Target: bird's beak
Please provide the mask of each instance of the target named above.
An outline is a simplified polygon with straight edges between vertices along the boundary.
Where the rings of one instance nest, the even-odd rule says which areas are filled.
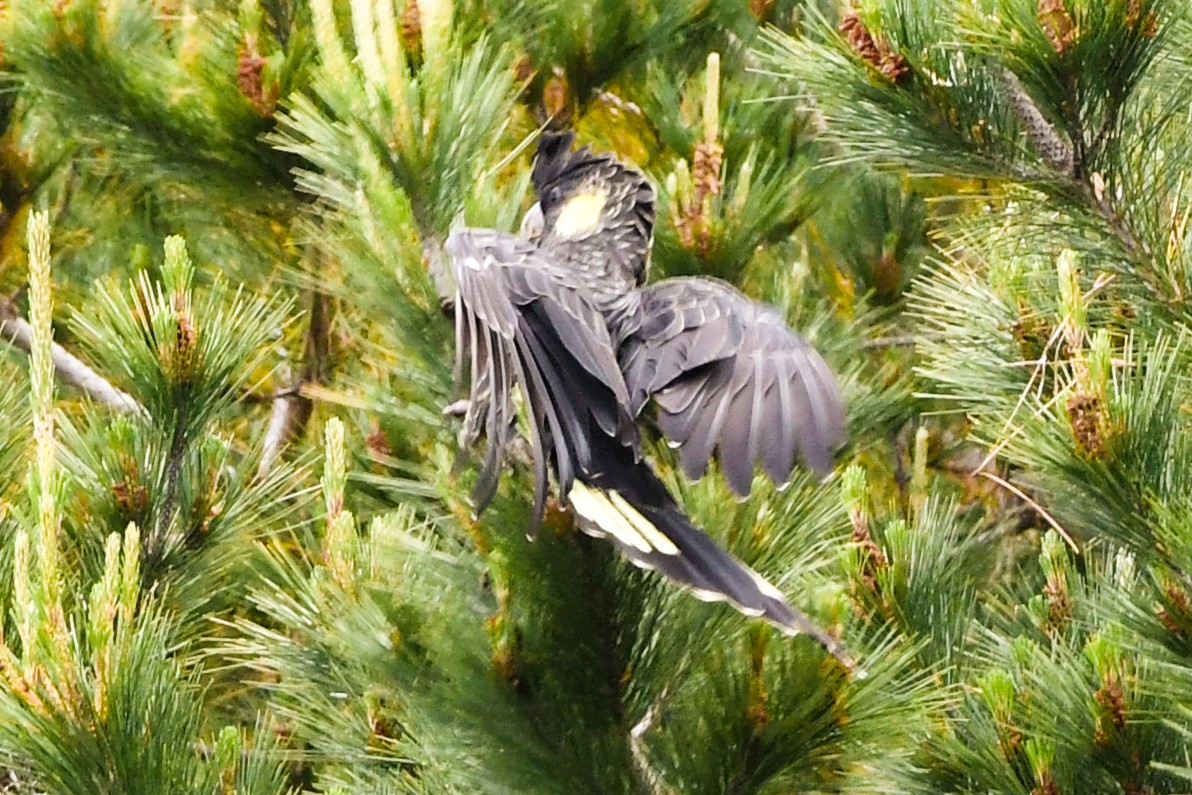
[[[520,228],[520,234],[522,237],[535,242],[542,236],[544,230],[545,222],[543,211],[540,203],[536,202],[526,213],[522,220]]]

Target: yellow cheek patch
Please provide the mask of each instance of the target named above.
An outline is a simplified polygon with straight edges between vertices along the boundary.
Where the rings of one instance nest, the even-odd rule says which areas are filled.
[[[595,228],[598,223],[607,199],[607,192],[603,190],[581,193],[567,200],[563,205],[554,223],[553,230],[555,234],[564,237],[576,237]]]

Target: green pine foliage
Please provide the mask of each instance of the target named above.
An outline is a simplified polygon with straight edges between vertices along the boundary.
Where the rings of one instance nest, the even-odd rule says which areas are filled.
[[[10,0],[0,11],[0,328],[7,343],[0,360],[0,675],[0,788],[21,793],[956,793],[1183,793],[1192,787],[1192,477],[1189,311],[1192,18],[1179,0],[711,0],[235,0]],[[450,269],[441,245],[454,224],[514,229],[528,204],[530,157],[538,129],[561,125],[639,165],[660,189],[652,275],[714,275],[777,307],[834,365],[847,396],[849,440],[825,481],[803,474],[781,491],[759,476],[748,499],[734,501],[718,473],[685,483],[667,446],[648,439],[647,450],[691,517],[849,646],[867,675],[848,672],[817,646],[688,595],[578,532],[570,515],[552,505],[538,539],[525,539],[531,475],[515,455],[492,506],[478,518],[468,503],[473,461],[457,458],[451,370]]]

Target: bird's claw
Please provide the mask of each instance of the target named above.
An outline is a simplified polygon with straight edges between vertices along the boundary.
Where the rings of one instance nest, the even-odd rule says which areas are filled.
[[[471,405],[471,401],[467,399],[460,399],[445,406],[441,411],[442,416],[454,416],[456,417],[465,415],[469,410]]]

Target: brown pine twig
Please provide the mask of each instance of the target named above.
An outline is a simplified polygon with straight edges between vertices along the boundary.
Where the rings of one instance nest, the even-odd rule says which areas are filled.
[[[313,410],[313,400],[297,388],[308,383],[319,384],[325,381],[325,365],[329,352],[330,320],[331,309],[329,296],[321,292],[313,292],[311,298],[310,320],[306,336],[303,368],[292,387],[281,391],[274,396],[271,417],[262,446],[261,458],[256,476],[261,479],[267,476],[287,444],[305,429]]]

